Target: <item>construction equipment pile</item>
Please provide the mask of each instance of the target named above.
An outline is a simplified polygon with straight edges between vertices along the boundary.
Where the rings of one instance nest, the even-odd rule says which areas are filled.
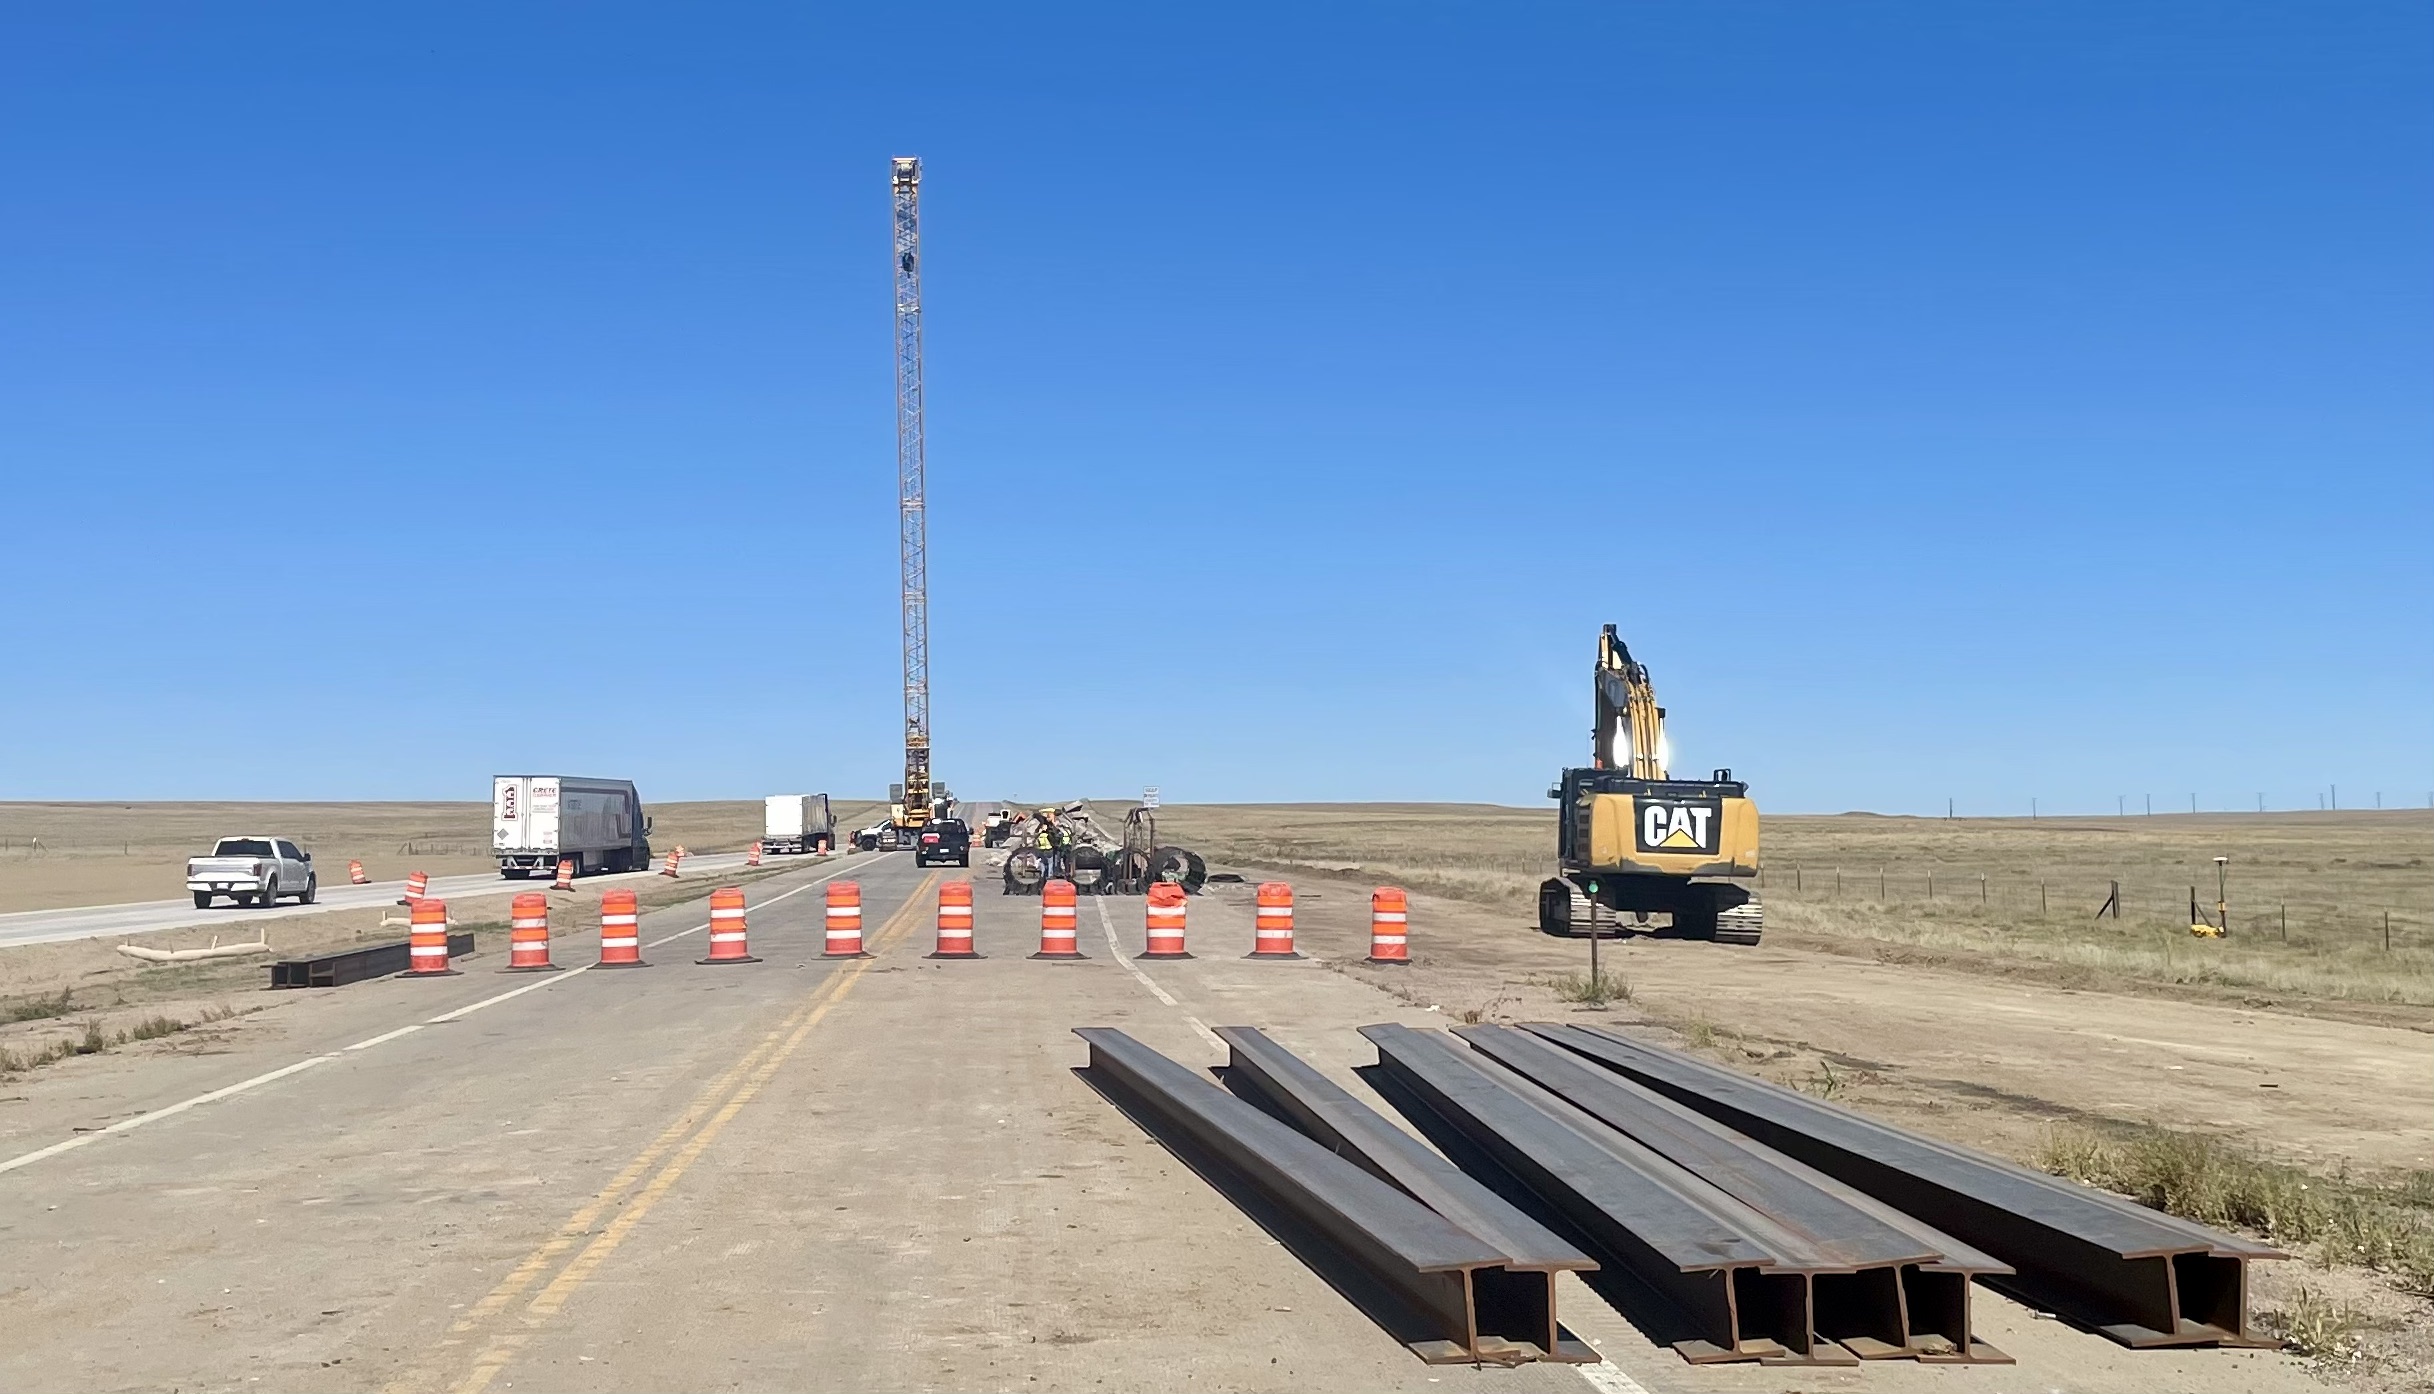
[[[1154,810],[1139,805],[1126,812],[1120,833],[1101,828],[1087,802],[1077,800],[1061,806],[1043,806],[1016,820],[1004,840],[1012,849],[1003,860],[1003,893],[1036,896],[1050,880],[1069,881],[1080,894],[1139,895],[1158,883],[1180,885],[1187,894],[1197,894],[1209,877],[1205,861],[1193,850],[1159,843]]]

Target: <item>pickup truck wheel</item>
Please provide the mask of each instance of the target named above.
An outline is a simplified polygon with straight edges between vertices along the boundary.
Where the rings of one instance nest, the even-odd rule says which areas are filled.
[[[317,874],[308,874],[308,879],[304,889],[297,900],[300,905],[310,905],[316,902],[317,894]]]
[[[215,897],[212,893],[199,891],[193,893],[193,901],[196,909],[209,909]]]
[[[257,899],[257,904],[264,908],[275,907],[280,895],[277,879],[273,878],[259,895]]]

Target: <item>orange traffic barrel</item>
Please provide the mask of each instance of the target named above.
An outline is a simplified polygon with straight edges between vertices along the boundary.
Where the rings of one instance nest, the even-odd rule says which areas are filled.
[[[970,881],[949,881],[939,886],[936,925],[936,951],[927,957],[935,959],[974,959],[982,957],[975,952],[973,936],[974,914],[974,887]]]
[[[1255,946],[1250,958],[1300,959],[1294,947],[1294,930],[1293,891],[1289,884],[1280,882],[1265,882],[1258,885],[1255,898]]]
[[[410,906],[426,897],[428,890],[428,874],[421,871],[412,871],[407,876],[404,894],[398,903]]]
[[[550,929],[548,900],[542,892],[517,893],[511,904],[510,933],[510,958],[504,972],[531,972],[556,971],[550,959]]]
[[[455,975],[449,961],[447,906],[442,900],[421,899],[414,902],[410,910],[410,934],[409,951],[411,976]]]
[[[370,880],[361,860],[350,860],[348,867],[350,883],[357,885],[368,884]]]
[[[1375,964],[1409,964],[1407,894],[1399,888],[1379,887],[1372,892],[1371,903],[1372,946],[1366,961]]]
[[[745,893],[740,887],[714,889],[710,898],[709,955],[698,962],[706,964],[752,963],[761,961],[749,954]]]
[[[1077,889],[1071,881],[1053,878],[1042,887],[1041,934],[1040,951],[1029,957],[1035,959],[1076,960],[1087,958],[1078,949],[1078,918]]]
[[[557,862],[555,879],[550,889],[564,891],[572,891],[576,870],[576,862],[569,858],[562,858]]]
[[[612,889],[602,893],[600,916],[600,968],[620,968],[646,966],[640,955],[638,898],[634,891],[627,889]]]
[[[825,892],[826,910],[824,958],[860,958],[869,956],[864,948],[861,894],[858,882],[847,880],[828,881]]]
[[[1146,947],[1140,959],[1187,959],[1193,957],[1186,949],[1186,896],[1182,886],[1169,882],[1160,882],[1148,887],[1146,899]]]
[[[750,846],[745,865],[755,867],[762,865],[763,851],[763,844],[759,841],[755,841]]]

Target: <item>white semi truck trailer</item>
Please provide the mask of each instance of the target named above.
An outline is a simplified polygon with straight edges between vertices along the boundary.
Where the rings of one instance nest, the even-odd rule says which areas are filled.
[[[827,851],[833,849],[835,832],[828,796],[824,794],[766,796],[764,831],[761,841],[765,852],[799,854]]]
[[[629,781],[545,775],[495,776],[494,781],[493,850],[503,877],[514,878],[553,873],[560,859],[572,860],[577,875],[645,870],[652,860],[648,837],[651,824],[633,784]]]

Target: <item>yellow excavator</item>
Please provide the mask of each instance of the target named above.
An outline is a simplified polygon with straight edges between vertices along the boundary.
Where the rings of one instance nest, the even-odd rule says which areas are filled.
[[[1763,927],[1762,908],[1749,886],[1758,873],[1759,819],[1745,784],[1720,768],[1707,780],[1672,779],[1663,720],[1647,669],[1633,658],[1611,624],[1600,634],[1594,682],[1596,715],[1590,767],[1567,769],[1548,795],[1559,802],[1558,876],[1543,883],[1539,898],[1540,928],[1553,935],[1630,932],[1643,927],[1660,934],[1746,945],[1758,943]]]

